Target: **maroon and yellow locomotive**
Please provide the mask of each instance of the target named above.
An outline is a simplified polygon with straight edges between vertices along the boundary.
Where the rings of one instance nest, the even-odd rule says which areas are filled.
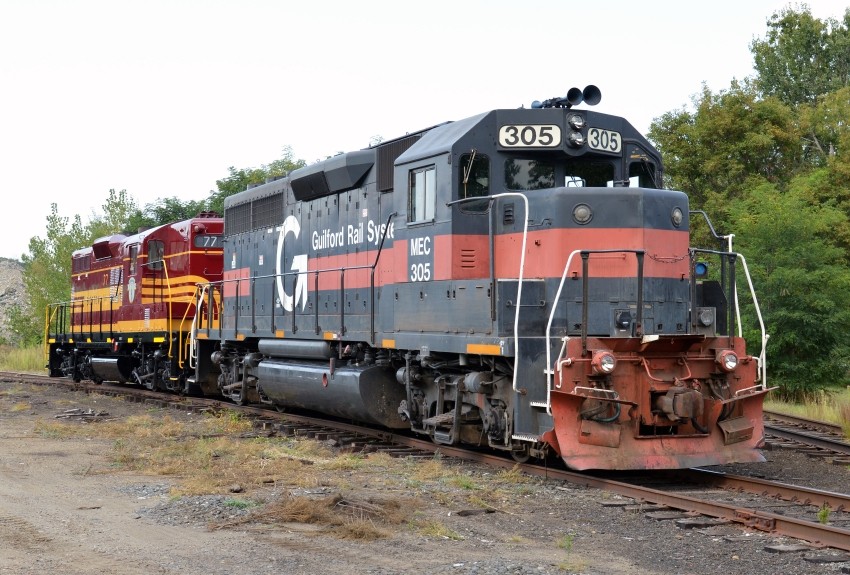
[[[80,380],[130,382],[150,388],[186,392],[187,376],[195,369],[190,363],[191,330],[195,318],[198,284],[221,278],[223,218],[215,214],[203,213],[185,221],[157,227],[129,236],[118,234],[96,240],[92,246],[75,251],[72,256],[72,276],[71,301],[50,305],[47,311],[46,350],[50,374]]]

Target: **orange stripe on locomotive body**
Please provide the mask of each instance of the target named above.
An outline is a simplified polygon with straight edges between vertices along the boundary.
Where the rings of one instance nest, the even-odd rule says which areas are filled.
[[[689,275],[689,236],[687,231],[640,228],[607,228],[567,229],[562,228],[528,233],[527,237],[524,278],[545,278],[560,277],[569,256],[574,250],[644,250],[646,255],[643,272],[645,277],[651,277],[680,279]],[[592,254],[589,259],[589,276],[595,278],[637,277],[637,259],[632,253],[621,252],[617,253]],[[495,239],[495,277],[518,277],[522,240],[522,233],[498,235]],[[582,277],[582,260],[578,255],[573,258],[568,274],[572,277]]]
[[[571,252],[575,250],[605,250],[609,249],[644,250],[647,256],[644,260],[644,277],[651,277],[680,279],[689,275],[689,236],[687,231],[643,228],[591,228],[587,229],[560,228],[528,233],[527,237],[524,278],[559,278]],[[484,235],[444,234],[434,236],[434,280],[452,280],[489,278],[489,237]],[[494,239],[495,276],[499,278],[518,278],[523,233],[497,234]],[[589,275],[594,278],[637,277],[637,259],[630,253],[592,254],[589,264]],[[394,282],[403,283],[408,282],[408,241],[396,238],[392,249],[395,265]],[[582,270],[582,259],[576,255],[567,274],[580,277]],[[329,266],[322,257],[317,265],[311,262],[311,270]],[[338,284],[324,283],[320,280],[320,289],[338,289]],[[368,288],[368,283],[355,285]]]
[[[223,296],[227,298],[236,296],[238,291],[238,296],[250,296],[251,292],[251,270],[248,268],[241,268],[234,270],[227,270],[223,272],[223,285],[222,290]]]
[[[371,268],[378,254],[378,249],[318,257],[312,257],[308,259],[308,271],[313,272],[321,272],[317,274],[312,273],[308,275],[308,290],[313,291],[316,286],[316,275],[318,275],[318,290],[339,290],[343,280],[346,289],[367,288],[371,285]],[[380,285],[381,274],[376,271],[375,276],[375,285]],[[323,270],[337,270],[345,267],[344,278],[341,278],[341,271],[320,271]],[[387,255],[386,250],[382,257]]]

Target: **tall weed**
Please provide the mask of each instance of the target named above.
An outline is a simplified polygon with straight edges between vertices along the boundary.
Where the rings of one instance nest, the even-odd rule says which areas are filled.
[[[8,346],[0,346],[0,371],[7,371],[23,373],[29,373],[46,374],[45,367],[46,363],[42,346],[32,346],[23,348]]]

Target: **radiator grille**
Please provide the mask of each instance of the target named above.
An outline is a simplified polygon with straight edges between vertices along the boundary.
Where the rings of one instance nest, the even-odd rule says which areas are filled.
[[[251,229],[270,228],[281,223],[283,218],[283,194],[279,193],[272,196],[259,199],[251,203],[252,215]]]
[[[251,230],[251,203],[246,203],[227,209],[225,215],[225,236],[230,236]]]
[[[380,192],[386,192],[393,189],[393,172],[395,160],[405,151],[421,138],[421,134],[416,134],[407,137],[398,139],[379,146],[378,151],[378,188]]]
[[[253,201],[235,206],[226,210],[225,217],[225,237],[257,229],[274,227],[282,222],[284,214],[284,197],[282,192],[273,195],[257,199]]]

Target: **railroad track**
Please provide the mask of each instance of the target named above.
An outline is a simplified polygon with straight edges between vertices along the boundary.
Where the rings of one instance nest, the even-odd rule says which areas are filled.
[[[839,457],[837,463],[850,465],[850,444],[845,437],[842,427],[830,423],[792,416],[770,411],[765,411],[765,434],[772,443],[804,451],[809,455]]]
[[[286,413],[251,406],[241,407],[228,402],[203,398],[190,398],[146,391],[135,387],[72,383],[68,380],[43,376],[0,372],[0,380],[42,385],[61,385],[82,391],[124,396],[134,400],[182,410],[235,410],[253,417],[259,429],[274,428],[277,432],[335,442],[343,449],[362,451],[383,451],[392,455],[429,458],[438,452],[443,456],[508,469],[518,466],[524,473],[616,493],[643,507],[653,505],[651,513],[662,513],[657,519],[671,519],[686,527],[711,526],[723,522],[733,522],[747,527],[800,539],[815,545],[850,551],[850,495],[819,490],[772,481],[698,469],[642,474],[615,474],[595,475],[535,464],[521,464],[504,457],[441,445],[405,435],[326,419]]]

